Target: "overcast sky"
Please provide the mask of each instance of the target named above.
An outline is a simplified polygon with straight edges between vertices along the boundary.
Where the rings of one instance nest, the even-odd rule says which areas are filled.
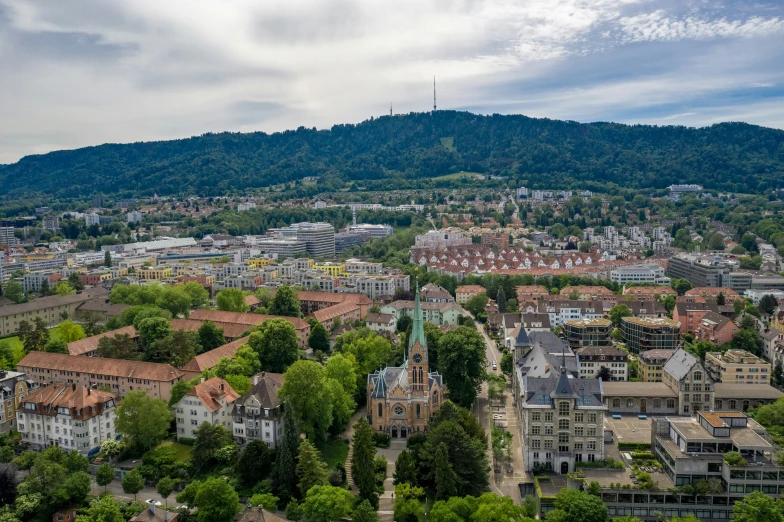
[[[784,128],[784,0],[405,0],[187,0],[0,0],[0,163],[12,163],[24,155],[111,142],[127,142],[186,137],[212,131],[277,131],[301,126],[325,128],[338,123],[353,123],[388,112],[391,102],[396,113],[431,110],[433,76],[437,75],[439,108],[589,121],[699,125],[731,120]]]

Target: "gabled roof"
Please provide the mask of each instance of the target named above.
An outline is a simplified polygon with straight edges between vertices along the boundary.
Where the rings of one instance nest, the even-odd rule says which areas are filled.
[[[114,394],[98,390],[94,390],[89,387],[72,384],[54,384],[34,391],[22,399],[22,404],[35,404],[37,414],[55,416],[60,408],[67,408],[71,417],[78,419],[88,419],[103,413],[106,403],[117,398]]]
[[[249,406],[258,407],[264,409],[272,409],[280,405],[280,401],[278,397],[278,391],[282,386],[284,378],[283,374],[266,372],[262,372],[252,377],[253,387],[244,395],[235,401],[235,409],[240,406]]]
[[[666,362],[663,367],[663,371],[668,373],[671,375],[678,381],[682,380],[694,366],[698,364],[696,357],[682,349],[675,350],[675,352]]]
[[[130,378],[171,382],[180,378],[184,374],[168,364],[81,356],[34,351],[24,357],[18,364],[18,368],[35,368],[79,372],[90,374],[96,374]]]
[[[309,328],[309,324],[304,320],[300,318],[294,317],[267,315],[248,313],[223,311],[203,309],[198,309],[189,315],[189,319],[200,320],[208,320],[217,323],[229,323],[246,325],[251,326],[258,325],[268,319],[280,318],[289,321],[297,330]]]
[[[205,370],[216,366],[221,357],[226,357],[233,358],[240,346],[248,342],[249,337],[243,337],[209,351],[203,353],[196,356],[183,366],[182,365],[181,370],[189,372],[196,372],[201,373]]]
[[[186,393],[186,396],[197,397],[203,405],[211,411],[219,411],[223,406],[219,401],[223,398],[228,405],[239,399],[240,395],[232,389],[230,385],[224,380],[218,377],[214,377],[210,379],[200,383]]]
[[[99,342],[103,338],[114,338],[120,335],[127,335],[133,339],[137,338],[138,334],[134,326],[128,326],[119,329],[113,330],[72,342],[67,344],[67,348],[70,355],[82,355],[97,350]]]

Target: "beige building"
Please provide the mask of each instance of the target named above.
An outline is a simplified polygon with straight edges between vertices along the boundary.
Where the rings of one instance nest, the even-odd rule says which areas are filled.
[[[0,433],[6,433],[10,431],[16,431],[16,411],[22,399],[35,389],[35,383],[28,381],[27,376],[23,373],[10,371],[0,370]]]
[[[65,296],[51,296],[39,298],[26,303],[4,306],[0,307],[0,337],[13,335],[18,331],[19,325],[22,321],[33,322],[37,316],[44,320],[47,325],[53,327],[60,323],[65,315],[72,317],[77,313],[77,309],[84,303],[98,296],[106,296],[108,291],[100,286],[77,294]]]
[[[464,285],[456,288],[456,302],[461,305],[463,305],[469,300],[473,297],[482,293],[487,292],[485,288],[479,285]]]
[[[234,402],[240,397],[225,380],[218,377],[214,377],[208,380],[204,380],[189,391],[185,395],[175,406],[175,412],[177,435],[177,439],[186,438],[195,438],[197,428],[205,422],[211,425],[222,425],[228,432],[232,431],[232,410]]]
[[[679,415],[694,415],[698,411],[708,411],[714,409],[714,385],[707,372],[699,360],[689,353],[682,349],[678,349],[667,361],[663,367],[663,382],[678,395]]]
[[[706,354],[705,361],[705,368],[713,379],[718,382],[734,384],[770,384],[771,364],[744,350],[729,350],[725,352],[711,352]]]
[[[18,363],[18,370],[27,374],[29,379],[41,386],[52,384],[74,384],[83,386],[100,385],[109,386],[120,399],[132,391],[144,391],[147,395],[169,401],[173,384],[183,378],[183,372],[167,364],[71,355],[33,351],[26,356]]]
[[[639,364],[639,377],[641,382],[662,382],[663,378],[662,373],[663,366],[670,357],[674,354],[675,350],[659,349],[655,349],[639,353],[637,357]]]

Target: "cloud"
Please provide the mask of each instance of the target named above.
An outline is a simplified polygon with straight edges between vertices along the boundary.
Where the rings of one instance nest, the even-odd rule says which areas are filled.
[[[779,1],[728,7],[710,0],[403,0],[268,0],[168,0],[76,0],[66,3],[43,3],[30,0],[0,0],[0,70],[4,71],[0,103],[0,162],[11,162],[26,154],[104,143],[174,138],[216,131],[281,130],[303,126],[323,128],[386,113],[391,101],[396,112],[427,111],[432,103],[432,76],[437,74],[439,107],[489,112],[523,112],[530,115],[572,119],[680,123],[710,120],[722,114],[759,123],[776,124],[776,107],[784,106],[780,85],[784,85],[784,8]]]

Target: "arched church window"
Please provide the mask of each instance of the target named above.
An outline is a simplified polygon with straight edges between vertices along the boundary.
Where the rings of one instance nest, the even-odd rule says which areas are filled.
[[[421,414],[421,408],[419,404],[417,404],[416,407],[416,418],[420,418]]]
[[[380,402],[378,405],[378,417],[383,417],[383,406]]]

